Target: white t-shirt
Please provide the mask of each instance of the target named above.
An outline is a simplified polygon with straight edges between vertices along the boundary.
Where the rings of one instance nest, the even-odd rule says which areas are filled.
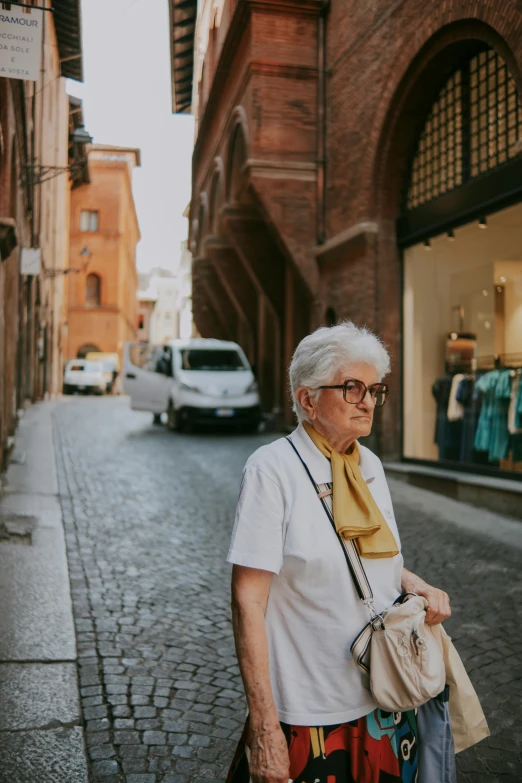
[[[307,726],[330,725],[354,720],[371,712],[377,706],[351,656],[350,645],[369,619],[368,611],[358,597],[340,544],[302,464],[286,439],[282,438],[257,450],[248,460],[244,470],[228,561],[235,564],[273,572],[266,614],[271,685],[275,703],[281,722]],[[392,558],[362,559],[374,595],[376,611],[381,611],[391,605],[401,591],[402,554]],[[381,462],[369,449],[360,445],[360,470],[400,546],[400,541],[389,491]],[[332,479],[330,460],[323,456],[300,425],[291,437],[317,484],[331,483]]]

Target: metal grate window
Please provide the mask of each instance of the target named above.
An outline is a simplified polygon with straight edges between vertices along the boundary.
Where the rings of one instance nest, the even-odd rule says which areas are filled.
[[[432,107],[420,137],[411,169],[406,199],[406,209],[413,209],[441,196],[467,181],[501,165],[516,155],[516,143],[522,136],[522,110],[515,84],[504,62],[494,50],[486,50],[474,56],[456,70],[446,83]]]
[[[493,50],[476,55],[470,62],[470,176],[474,177],[503,163],[516,154],[515,145],[522,132],[522,114],[515,84],[505,64]]]

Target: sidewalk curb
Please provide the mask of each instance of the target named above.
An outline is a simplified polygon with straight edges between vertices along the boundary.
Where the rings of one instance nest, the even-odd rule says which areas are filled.
[[[0,620],[0,783],[88,783],[88,774],[80,696],[77,653],[65,535],[56,474],[52,420],[53,402],[42,402],[27,410],[20,422],[8,469],[0,480],[0,522],[3,526],[3,537],[0,541],[0,598],[3,608]]]

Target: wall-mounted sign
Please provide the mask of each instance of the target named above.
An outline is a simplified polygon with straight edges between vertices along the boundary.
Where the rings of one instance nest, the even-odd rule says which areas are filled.
[[[21,266],[20,271],[22,275],[39,275],[41,266],[41,248],[22,248],[21,253]]]
[[[43,11],[39,9],[19,7],[12,5],[9,11],[3,9],[0,3],[0,77],[37,81],[41,64],[41,55],[43,20]]]

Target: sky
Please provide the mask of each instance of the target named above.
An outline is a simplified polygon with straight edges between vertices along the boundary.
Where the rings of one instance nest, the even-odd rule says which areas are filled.
[[[140,272],[159,266],[174,270],[180,259],[180,243],[187,237],[188,221],[181,216],[190,199],[191,158],[194,134],[193,117],[172,114],[168,0],[82,0],[84,71],[84,84],[68,80],[67,92],[82,99],[85,126],[95,142],[141,148],[141,168],[134,169],[133,190],[142,238],[137,249],[137,264]]]

